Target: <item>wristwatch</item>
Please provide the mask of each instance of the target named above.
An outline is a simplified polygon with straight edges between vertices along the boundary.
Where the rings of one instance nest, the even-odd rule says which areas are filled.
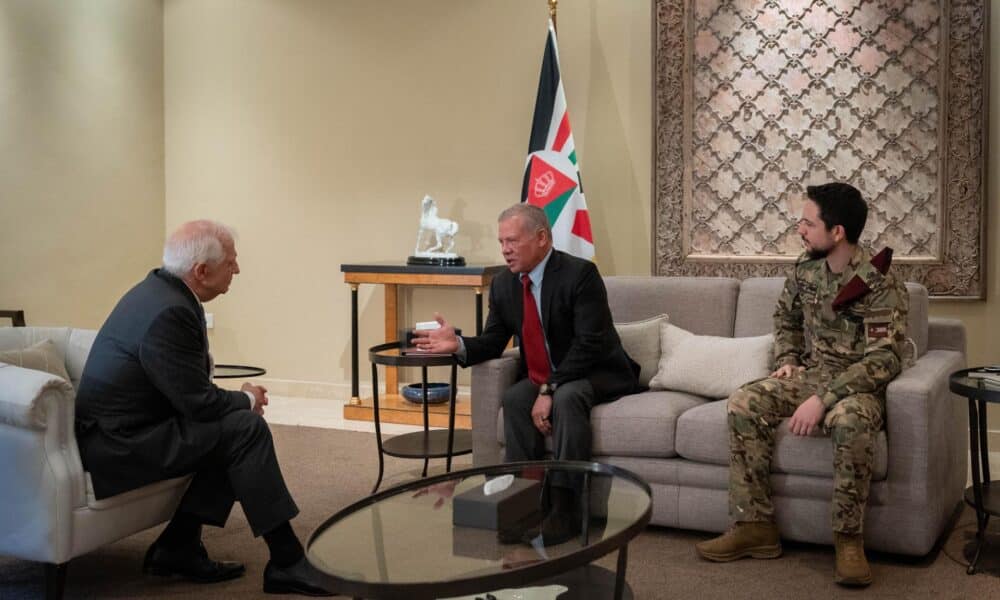
[[[539,389],[539,395],[545,395],[549,396],[553,395],[559,385],[555,383],[543,383]]]

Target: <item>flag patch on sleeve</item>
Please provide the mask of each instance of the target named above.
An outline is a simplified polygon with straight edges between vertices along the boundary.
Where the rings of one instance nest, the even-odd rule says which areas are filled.
[[[867,337],[872,340],[886,338],[889,334],[889,323],[885,322],[869,322],[867,325]]]

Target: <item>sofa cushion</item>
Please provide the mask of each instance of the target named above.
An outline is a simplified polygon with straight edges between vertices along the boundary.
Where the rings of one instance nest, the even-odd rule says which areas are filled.
[[[0,362],[30,369],[42,371],[63,378],[68,382],[70,377],[65,368],[65,360],[62,354],[53,342],[47,338],[25,348],[0,351]]]
[[[734,337],[757,336],[773,332],[774,326],[773,315],[777,305],[777,301],[784,287],[785,277],[753,277],[741,282],[736,309],[734,332]]]
[[[672,323],[689,331],[702,335],[732,336],[736,305],[740,282],[735,279],[712,277],[660,277],[638,276],[610,276],[604,278],[610,308],[615,321],[624,322],[645,319],[661,314],[668,314]]]
[[[179,497],[182,496],[193,476],[189,475],[159,481],[103,499],[97,499],[93,489],[91,474],[85,471],[86,498],[87,506],[92,510],[105,510],[117,508],[132,504],[144,498],[157,495],[170,491]]]
[[[613,402],[599,404],[591,411],[592,441],[592,454],[638,457],[677,457],[675,445],[677,419],[689,409],[704,404],[706,399],[684,393],[665,391],[648,391],[642,393],[625,396]],[[503,423],[503,409],[501,408],[497,424],[497,438],[501,446],[505,445]],[[546,449],[551,452],[552,436],[547,436]]]
[[[669,391],[650,391],[623,397],[613,402],[598,405],[590,412],[593,434],[593,454],[641,457],[676,457],[676,427],[679,417],[688,410],[705,403],[706,399],[686,393]]]
[[[650,380],[657,372],[660,356],[660,324],[667,322],[668,317],[665,313],[651,318],[639,321],[618,323],[614,325],[619,336],[624,349],[629,356],[640,365],[639,383],[643,386],[648,386]]]
[[[728,466],[730,454],[726,400],[720,400],[695,407],[685,412],[677,421],[676,450],[681,457],[698,462]],[[833,478],[833,459],[832,442],[829,435],[797,436],[788,430],[788,419],[784,419],[777,430],[775,449],[771,468],[772,472]],[[880,431],[875,437],[873,481],[885,480],[887,469],[887,439],[884,431]]]
[[[71,330],[72,329],[64,327],[0,327],[0,351],[14,349],[23,349],[47,339],[52,341],[64,355]]]
[[[651,389],[662,389],[686,392],[709,398],[721,398],[726,397],[745,383],[765,376],[770,372],[773,336],[769,334],[764,336],[741,338],[710,336],[699,336],[668,323],[662,323],[661,329],[660,359],[658,371],[649,384]]]

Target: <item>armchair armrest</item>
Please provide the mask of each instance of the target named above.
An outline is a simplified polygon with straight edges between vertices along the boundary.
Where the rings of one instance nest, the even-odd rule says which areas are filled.
[[[471,384],[473,434],[473,464],[478,466],[501,463],[503,459],[501,447],[498,440],[498,421],[504,391],[516,382],[520,352],[514,349],[507,351],[499,358],[483,362],[472,367]]]
[[[74,388],[62,378],[44,372],[10,365],[0,364],[0,423],[22,428],[43,430],[47,428],[49,402],[45,400],[54,396],[65,395],[72,406]]]
[[[13,484],[0,486],[0,532],[0,555],[13,555],[33,560],[60,562],[68,553],[72,543],[70,521],[74,508],[86,505],[85,480],[74,431],[74,389],[65,380],[44,372],[13,366],[1,366],[0,371],[0,468],[0,481]]]

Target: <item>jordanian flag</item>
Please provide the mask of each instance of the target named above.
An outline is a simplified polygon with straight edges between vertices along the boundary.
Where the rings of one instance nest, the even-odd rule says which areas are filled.
[[[554,25],[550,18],[546,45],[540,77],[522,188],[522,201],[543,208],[552,227],[554,246],[558,249],[589,260],[595,255],[590,219],[584,196],[561,78]]]

